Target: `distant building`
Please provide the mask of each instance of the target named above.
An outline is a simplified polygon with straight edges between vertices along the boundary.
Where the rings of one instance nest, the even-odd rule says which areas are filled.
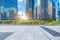
[[[37,6],[36,8],[36,21],[37,19]]]
[[[16,8],[10,8],[9,12],[10,20],[14,20],[18,19],[18,12]]]
[[[34,19],[34,0],[26,0],[26,12],[25,10],[26,15],[28,18],[29,19]]]
[[[47,19],[48,13],[48,0],[38,0],[37,12],[37,19],[44,19],[42,20]]]
[[[49,19],[55,20],[56,18],[56,8],[55,3],[51,0],[50,1],[48,5],[48,11]]]
[[[0,0],[0,12],[1,14],[0,15],[2,15],[1,18],[1,20],[8,20],[6,19],[11,20],[16,20],[18,15],[18,5],[17,7],[18,0]]]
[[[2,17],[2,20],[7,20],[7,15],[5,11],[4,12],[4,13]]]
[[[1,20],[5,19],[3,17],[4,11],[4,7],[1,7],[0,5],[0,20]]]
[[[1,12],[0,14],[0,21],[1,19]]]
[[[38,19],[37,18],[37,7],[35,7],[34,10],[34,20]]]
[[[60,0],[58,2],[58,18],[60,21]]]
[[[34,20],[37,20],[37,0],[34,0]]]

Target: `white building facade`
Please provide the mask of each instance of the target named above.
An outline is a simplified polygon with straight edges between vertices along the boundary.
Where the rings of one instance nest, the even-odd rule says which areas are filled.
[[[48,11],[49,19],[55,20],[56,18],[56,8],[55,3],[51,0],[48,5]]]
[[[48,13],[48,0],[38,0],[37,12],[37,19],[47,19]]]

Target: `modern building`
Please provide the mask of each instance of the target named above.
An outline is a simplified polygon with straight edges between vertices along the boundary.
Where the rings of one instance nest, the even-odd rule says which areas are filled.
[[[42,20],[47,19],[48,13],[48,0],[38,0],[37,12],[37,19],[44,19]]]
[[[4,7],[0,6],[0,20],[4,19],[3,18],[4,11]]]
[[[26,0],[26,10],[25,13],[27,18],[28,16],[28,19],[31,19],[29,20],[34,19],[34,0]]]
[[[3,5],[4,7],[3,3],[4,5],[4,0],[0,0],[0,20],[2,20],[3,16],[2,18],[3,15],[2,14],[4,13],[4,9]]]
[[[2,14],[1,18],[3,19],[1,20],[8,20],[6,19],[11,20],[15,20],[16,18],[17,15],[18,17],[18,4],[17,6],[18,0],[0,0],[0,13]],[[13,9],[14,9],[14,10],[13,11]],[[9,10],[10,10],[10,11],[9,12]],[[9,13],[10,13],[10,14],[9,15]],[[12,18],[12,16],[13,16],[13,17]],[[9,17],[10,17],[10,18],[9,19]]]
[[[7,14],[4,10],[4,13],[2,17],[2,20],[7,20],[8,18],[7,19]]]
[[[37,5],[36,7],[36,21],[37,19]]]
[[[51,0],[50,1],[48,5],[48,11],[49,19],[56,20],[56,7],[55,3]]]
[[[1,21],[1,16],[2,16],[0,12],[0,19]]]
[[[34,11],[34,20],[37,20],[37,5]]]
[[[34,20],[37,20],[37,0],[34,0]]]
[[[9,11],[10,20],[16,20],[18,17],[18,12],[16,8],[10,8]],[[16,17],[17,17],[17,18],[16,19]]]
[[[60,0],[58,2],[58,18],[60,21]]]

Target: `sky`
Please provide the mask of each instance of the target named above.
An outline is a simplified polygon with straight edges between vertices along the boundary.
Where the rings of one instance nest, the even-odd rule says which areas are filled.
[[[9,0],[11,1],[7,0],[4,0],[4,7],[6,8],[7,7],[8,8],[13,7],[17,7],[17,5],[18,1],[16,0]]]
[[[2,6],[6,8],[14,7],[18,7],[17,6],[18,1],[16,0],[9,0],[11,1],[7,0],[0,0],[0,6]]]
[[[18,0],[18,14],[24,14],[25,12],[25,0]]]

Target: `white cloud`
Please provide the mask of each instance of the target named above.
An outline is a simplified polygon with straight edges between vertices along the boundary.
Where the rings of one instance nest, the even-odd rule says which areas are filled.
[[[20,11],[19,10],[18,14],[20,18],[23,18],[25,16],[24,12]]]
[[[60,2],[60,0],[59,0],[59,4]]]
[[[22,4],[23,0],[18,0],[18,8],[21,8],[22,7],[21,2]]]
[[[22,15],[23,14],[24,16],[24,12],[20,11],[18,11],[18,15]]]
[[[18,2],[23,2],[23,0],[18,0]]]
[[[22,11],[20,11],[19,10],[18,15],[22,14]]]

